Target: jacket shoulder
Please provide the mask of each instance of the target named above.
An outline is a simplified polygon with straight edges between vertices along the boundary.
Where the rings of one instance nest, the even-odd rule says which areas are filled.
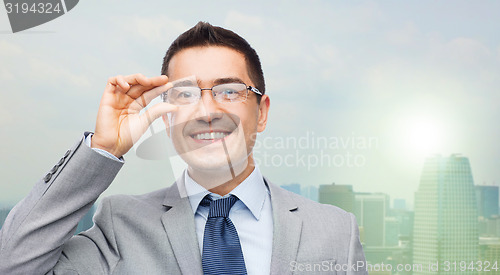
[[[103,208],[108,206],[113,208],[113,212],[120,212],[124,211],[128,212],[132,209],[136,210],[141,209],[157,210],[164,211],[163,202],[167,193],[171,190],[169,190],[173,186],[164,188],[147,193],[138,195],[134,195],[120,194],[112,195],[102,198],[100,204]]]

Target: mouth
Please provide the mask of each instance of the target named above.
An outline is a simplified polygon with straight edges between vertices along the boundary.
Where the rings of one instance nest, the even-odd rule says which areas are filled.
[[[215,130],[213,131],[205,131],[196,133],[189,135],[195,142],[202,143],[211,143],[221,141],[231,134],[233,132],[221,130]]]
[[[199,148],[204,146],[208,146],[214,143],[227,141],[231,140],[233,135],[235,137],[239,135],[238,126],[240,121],[237,115],[229,113],[212,113],[205,117],[198,117],[176,126],[179,128],[185,141],[193,147],[191,149]]]

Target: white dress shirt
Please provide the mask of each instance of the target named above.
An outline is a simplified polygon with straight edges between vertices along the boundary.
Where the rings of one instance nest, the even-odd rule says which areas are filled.
[[[270,274],[270,269],[272,249],[273,231],[273,222],[270,192],[264,182],[263,177],[258,167],[255,167],[252,173],[242,182],[228,194],[223,197],[234,195],[240,199],[234,204],[229,213],[229,217],[237,230],[244,258],[248,275],[259,274]],[[203,250],[203,239],[205,226],[209,211],[209,207],[199,206],[201,200],[209,193],[214,200],[222,198],[221,196],[210,192],[196,182],[191,178],[186,170],[184,173],[186,191],[194,214],[195,225],[200,251],[201,254]]]

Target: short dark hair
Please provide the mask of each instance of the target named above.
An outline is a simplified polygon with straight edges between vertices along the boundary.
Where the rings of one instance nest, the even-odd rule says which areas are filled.
[[[166,53],[162,64],[161,74],[167,75],[169,63],[174,55],[184,49],[195,47],[212,46],[223,46],[228,47],[237,51],[244,55],[250,79],[254,82],[255,85],[264,95],[265,91],[265,83],[261,63],[257,53],[245,39],[232,31],[200,21],[195,26],[183,33],[171,44]],[[261,95],[258,95],[258,102],[260,102]]]

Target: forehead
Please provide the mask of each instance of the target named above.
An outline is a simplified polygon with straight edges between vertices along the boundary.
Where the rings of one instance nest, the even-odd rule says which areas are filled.
[[[205,47],[195,47],[184,49],[174,55],[170,61],[168,69],[168,74],[170,81],[173,81],[188,77],[195,76],[198,81],[202,83],[212,84],[215,80],[223,78],[238,78],[244,81],[247,85],[252,84],[249,77],[247,69],[246,62],[244,55],[237,51],[228,47],[216,46],[207,46]]]

